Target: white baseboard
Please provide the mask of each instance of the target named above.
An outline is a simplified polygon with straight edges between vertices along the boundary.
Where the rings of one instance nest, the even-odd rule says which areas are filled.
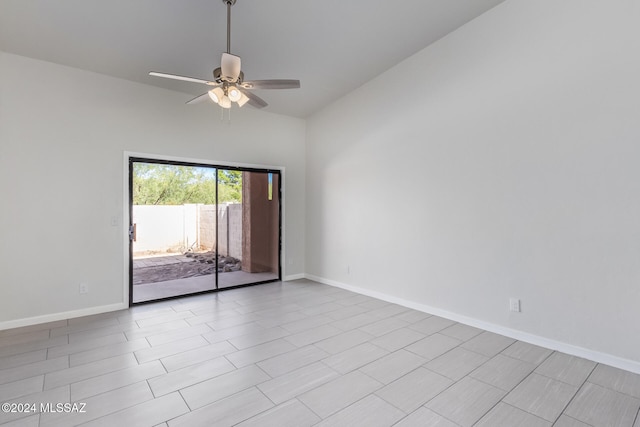
[[[309,274],[296,274],[283,277],[283,281],[289,281],[303,279],[307,279],[354,292],[448,319],[525,342],[618,368],[640,374],[640,362],[623,358],[613,355],[588,349],[502,326],[441,309],[368,289],[346,284],[333,280]],[[3,330],[45,323],[126,309],[128,305],[123,303],[106,305],[71,311],[0,322],[0,330]]]
[[[498,325],[444,310],[434,307],[382,293],[320,277],[306,273],[305,277],[310,280],[347,290],[406,307],[434,315],[505,336],[524,342],[586,359],[635,373],[640,374],[640,362],[631,360],[581,347]]]
[[[32,317],[1,322],[0,323],[0,330],[10,329],[20,327],[28,326],[45,323],[97,314],[120,310],[128,309],[128,305],[121,303],[94,307],[77,310],[58,313],[43,315]]]

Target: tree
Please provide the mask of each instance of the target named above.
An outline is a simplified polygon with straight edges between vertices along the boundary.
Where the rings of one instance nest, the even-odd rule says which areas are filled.
[[[220,203],[231,202],[239,203],[242,199],[242,172],[237,171],[218,169],[218,198]]]
[[[135,162],[133,169],[133,205],[178,205],[190,203],[215,204],[216,186],[216,169],[212,168]],[[218,170],[218,203],[230,202],[241,203],[242,183],[242,175],[241,171]]]

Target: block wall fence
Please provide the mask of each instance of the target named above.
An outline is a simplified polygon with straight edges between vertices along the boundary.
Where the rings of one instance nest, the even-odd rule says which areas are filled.
[[[176,205],[178,206],[158,205],[133,205],[133,221],[136,226],[136,242],[134,242],[134,256],[151,253],[168,253],[185,252],[189,250],[214,250],[216,239],[216,210],[218,221],[218,237],[219,253],[223,255],[242,259],[242,204],[221,204],[217,205],[194,204]]]

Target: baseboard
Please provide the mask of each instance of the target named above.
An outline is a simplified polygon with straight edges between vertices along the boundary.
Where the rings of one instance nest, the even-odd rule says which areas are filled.
[[[45,323],[97,314],[120,310],[127,309],[128,305],[121,303],[108,305],[100,306],[77,310],[51,314],[0,322],[0,330],[10,329],[20,327],[28,326]]]
[[[128,305],[123,303],[92,307],[84,309],[50,314],[1,322],[0,323],[0,330],[10,329],[63,320],[114,311],[128,309]],[[286,276],[281,280],[285,281],[292,281],[306,278],[304,274],[296,274]]]
[[[631,360],[581,347],[498,325],[419,303],[378,292],[313,275],[308,274],[304,276],[310,280],[351,291],[357,293],[441,317],[474,327],[522,341],[528,343],[611,366],[635,373],[640,374],[640,362]]]

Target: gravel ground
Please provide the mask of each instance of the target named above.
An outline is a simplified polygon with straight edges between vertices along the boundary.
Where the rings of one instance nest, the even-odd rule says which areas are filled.
[[[154,283],[177,279],[193,277],[212,274],[215,272],[215,264],[202,263],[194,261],[195,262],[185,262],[161,266],[136,268],[134,269],[133,280],[133,285]]]

